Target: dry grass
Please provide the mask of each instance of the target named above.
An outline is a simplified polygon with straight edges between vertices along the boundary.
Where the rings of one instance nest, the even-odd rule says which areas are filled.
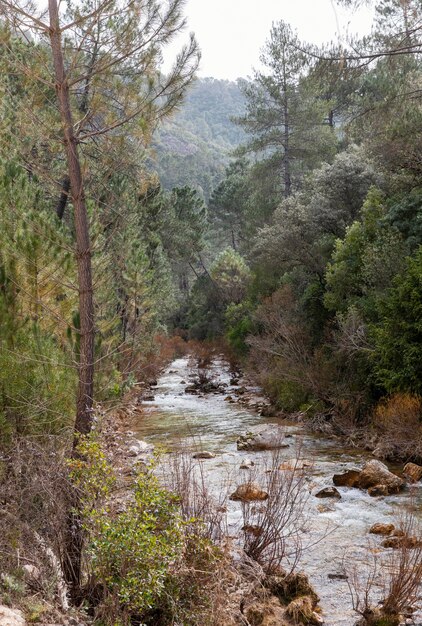
[[[403,393],[399,393],[391,396],[379,403],[372,416],[372,421],[379,438],[379,452],[386,458],[410,460],[422,460],[422,400],[419,396]]]
[[[0,570],[20,579],[26,566],[35,567],[39,573],[36,582],[37,587],[42,596],[53,601],[57,600],[65,608],[67,604],[66,592],[63,581],[62,569],[66,522],[69,506],[68,501],[71,489],[64,460],[63,450],[56,438],[44,438],[41,443],[28,439],[16,440],[3,456],[1,465],[2,471],[1,481],[2,507],[0,511]]]

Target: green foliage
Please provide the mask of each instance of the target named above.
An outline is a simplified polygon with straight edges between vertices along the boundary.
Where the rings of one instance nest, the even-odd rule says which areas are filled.
[[[103,605],[107,623],[114,619],[122,619],[121,624],[129,624],[131,615],[142,615],[157,604],[168,579],[183,553],[184,545],[184,524],[180,515],[176,497],[162,487],[153,472],[154,464],[139,471],[131,494],[122,511],[116,513],[110,500],[111,491],[115,481],[115,476],[98,443],[91,438],[82,438],[78,445],[78,455],[69,462],[71,476],[80,493],[81,511],[84,527],[88,537],[87,555],[91,572],[96,584],[100,584],[104,590]]]
[[[141,472],[137,478],[133,501],[128,504],[126,510],[118,515],[112,520],[102,515],[95,515],[94,526],[89,550],[93,572],[99,582],[105,585],[111,597],[117,598],[123,610],[133,613],[142,613],[151,608],[163,591],[170,569],[181,555],[183,548],[183,526],[175,500],[159,485],[158,481],[151,472]]]
[[[245,356],[247,353],[249,348],[246,342],[247,337],[253,332],[254,327],[254,323],[251,316],[251,305],[247,302],[243,302],[239,304],[230,304],[227,308],[225,314],[225,321],[226,337],[229,344],[239,356]]]
[[[218,291],[224,302],[239,304],[246,294],[247,287],[251,276],[250,271],[243,257],[237,253],[232,249],[227,249],[219,254],[212,266],[210,272],[211,277],[217,287]]]
[[[209,201],[209,215],[214,237],[218,237],[219,244],[226,248],[231,245],[235,251],[244,246],[244,239],[252,224],[248,212],[249,206],[248,202],[250,190],[250,185],[248,177],[248,164],[246,160],[237,160],[227,167],[224,180],[216,187]]]
[[[13,434],[26,435],[61,434],[65,431],[71,431],[73,423],[73,395],[77,379],[69,363],[67,367],[63,364],[64,355],[52,338],[41,334],[35,329],[29,327],[14,334],[13,349],[0,340],[0,431],[3,443]]]
[[[98,441],[91,435],[89,436],[80,436],[77,445],[77,453],[72,459],[68,460],[68,466],[73,484],[80,490],[83,503],[83,512],[88,516],[99,499],[103,499],[109,496],[112,488],[115,483],[115,479],[112,470]]]
[[[378,178],[372,163],[366,159],[361,150],[354,147],[337,155],[331,165],[324,165],[312,173],[304,182],[302,190],[293,194],[282,202],[274,213],[270,224],[261,229],[256,236],[254,251],[254,264],[261,277],[261,282],[264,287],[272,277],[275,287],[279,286],[283,274],[298,267],[311,278],[312,283],[316,278],[321,281],[325,272],[325,267],[333,250],[335,237],[343,237],[347,226],[356,219],[370,187]]]
[[[183,519],[178,498],[163,487],[155,474],[156,460],[140,469],[130,492],[116,510],[113,495],[116,477],[99,444],[92,436],[79,439],[76,455],[68,463],[73,484],[78,488],[83,525],[87,538],[86,558],[91,576],[91,584],[102,592],[95,614],[101,624],[129,626],[135,619],[147,624],[154,623],[158,615],[161,624],[183,623],[188,626],[206,623],[214,608],[213,588],[215,573],[219,569],[223,554],[206,536],[204,522],[196,519]]]
[[[304,172],[317,166],[325,159],[329,160],[334,155],[336,139],[329,126],[323,122],[326,115],[325,107],[309,93],[305,84],[302,80],[308,61],[304,49],[307,45],[300,42],[296,34],[288,24],[281,21],[273,25],[268,39],[262,51],[261,60],[266,72],[255,72],[254,81],[243,83],[243,90],[246,100],[246,110],[244,115],[235,120],[249,136],[249,140],[237,152],[241,154],[253,153],[258,156],[275,177],[278,193],[287,197],[299,184]]]
[[[55,275],[60,275],[63,281],[72,280],[74,276],[71,258],[63,248],[66,244],[66,231],[55,224],[55,220],[47,212],[39,183],[29,178],[25,170],[12,161],[0,163],[0,399],[0,430],[4,437],[18,433],[22,435],[50,433],[56,434],[71,426],[72,402],[76,377],[72,367],[72,353],[67,343],[66,332],[75,302],[74,294],[65,286],[56,282]]]
[[[357,305],[371,317],[375,316],[374,303],[391,284],[392,279],[400,269],[407,247],[399,232],[390,226],[386,217],[385,200],[383,194],[374,187],[369,193],[362,208],[359,221],[355,221],[347,230],[343,240],[337,240],[332,260],[327,266],[326,277],[327,290],[324,299],[325,306],[331,311],[344,312],[350,307]]]
[[[300,383],[293,381],[288,381],[270,376],[266,383],[266,389],[278,409],[290,413],[301,410],[310,400],[310,394],[303,387]]]
[[[380,303],[380,323],[372,328],[375,346],[374,363],[374,370],[380,384],[389,392],[401,391],[422,394],[422,361],[420,357],[420,349],[422,338],[422,247],[419,247],[415,254],[407,260],[406,268],[395,280],[392,287],[384,301]]]
[[[391,199],[388,209],[387,218],[388,222],[402,234],[410,248],[413,249],[422,244],[422,188],[410,189],[410,192],[403,193],[398,197]]]
[[[224,329],[224,315],[227,304],[223,299],[217,286],[208,274],[205,274],[200,276],[194,284],[189,299],[186,315],[186,324],[191,338],[202,340],[212,339],[223,333]]]

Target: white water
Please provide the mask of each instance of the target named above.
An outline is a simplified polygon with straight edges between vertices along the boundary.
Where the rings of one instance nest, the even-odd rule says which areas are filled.
[[[243,457],[253,459],[258,467],[270,453],[239,452],[236,448],[236,438],[245,432],[270,423],[282,423],[274,419],[264,418],[238,404],[229,404],[220,393],[201,396],[186,394],[184,390],[189,381],[188,359],[182,358],[173,362],[159,380],[155,392],[155,401],[144,403],[145,415],[135,429],[140,438],[172,448],[182,445],[189,446],[194,452],[199,447],[217,454],[215,459],[202,461],[206,476],[213,488],[223,485],[232,492],[242,474],[238,469]],[[372,498],[360,490],[339,487],[342,500],[320,500],[311,495],[307,504],[307,521],[303,534],[302,543],[314,546],[304,550],[300,566],[309,576],[321,599],[320,603],[327,626],[350,626],[356,622],[347,581],[328,578],[328,574],[336,574],[355,565],[363,575],[371,556],[369,549],[379,551],[381,538],[368,535],[369,528],[376,522],[395,523],[397,515],[411,496],[407,493],[384,498]],[[290,448],[281,451],[283,459],[295,458],[295,449],[300,446],[301,457],[313,462],[308,485],[312,495],[324,486],[331,486],[333,474],[361,465],[369,455],[339,448],[336,442],[307,433],[297,424],[284,425]],[[223,363],[215,362],[212,369],[215,379],[228,385],[227,394],[236,390],[229,386],[229,374]],[[240,516],[240,503],[229,502],[229,531],[238,527]],[[420,507],[422,503],[422,489],[418,488],[414,496]],[[327,506],[328,511],[322,512],[317,507],[322,504]],[[389,550],[381,549],[380,555],[387,554]],[[243,473],[244,482],[248,473]]]

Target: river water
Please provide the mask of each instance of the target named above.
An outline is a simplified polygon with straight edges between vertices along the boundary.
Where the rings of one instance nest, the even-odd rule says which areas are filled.
[[[144,402],[144,412],[141,422],[135,425],[137,436],[155,444],[161,444],[170,449],[182,446],[195,452],[198,448],[216,453],[216,458],[195,463],[202,464],[203,472],[212,490],[223,489],[230,493],[239,483],[247,481],[247,471],[238,469],[244,458],[252,459],[258,468],[268,461],[269,452],[254,453],[237,451],[236,440],[243,433],[274,423],[282,424],[290,447],[281,451],[282,460],[293,459],[300,447],[300,457],[313,463],[307,481],[309,495],[306,505],[306,520],[302,529],[302,542],[304,546],[299,567],[307,573],[321,599],[322,615],[327,626],[350,626],[356,622],[347,580],[331,577],[355,567],[363,578],[373,554],[388,554],[388,550],[380,548],[381,538],[368,534],[369,528],[376,522],[397,523],[397,516],[410,501],[421,509],[422,501],[422,489],[385,498],[372,498],[359,489],[339,488],[341,500],[315,498],[314,494],[323,487],[332,486],[332,475],[360,465],[371,455],[339,447],[337,442],[308,432],[299,424],[282,422],[274,418],[264,418],[236,403],[230,405],[222,394],[211,394],[200,396],[184,393],[191,375],[188,358],[181,358],[174,361],[161,376],[155,389],[155,401]],[[237,388],[229,386],[230,376],[224,362],[216,360],[211,368],[215,381],[227,384],[227,394],[234,393]],[[227,501],[229,533],[239,528],[241,507],[238,502]],[[416,624],[422,623],[418,616]]]

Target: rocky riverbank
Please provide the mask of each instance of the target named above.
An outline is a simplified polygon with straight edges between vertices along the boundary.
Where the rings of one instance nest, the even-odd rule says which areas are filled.
[[[301,469],[308,496],[305,518],[303,522],[301,564],[321,599],[322,617],[328,626],[350,626],[357,621],[351,605],[346,571],[358,565],[363,577],[370,549],[387,557],[391,548],[386,548],[378,541],[372,546],[368,542],[373,524],[393,523],[399,529],[396,513],[411,503],[419,501],[422,495],[419,482],[414,483],[402,475],[403,467],[376,467],[391,473],[382,476],[397,481],[397,493],[387,493],[392,483],[385,484],[387,491],[375,497],[368,494],[369,487],[334,486],[333,476],[354,470],[360,472],[372,461],[370,451],[345,447],[340,441],[307,430],[299,420],[289,421],[284,416],[270,417],[271,407],[258,388],[248,381],[230,373],[222,360],[213,362],[209,372],[216,386],[209,393],[197,386],[194,393],[186,393],[186,387],[193,384],[195,373],[186,360],[178,359],[159,379],[154,401],[145,403],[143,419],[132,428],[141,438],[158,443],[165,442],[170,449],[188,448],[194,454],[200,451],[211,454],[195,460],[215,493],[219,493],[223,484],[228,496],[235,493],[239,486],[256,482],[257,493],[267,492],[268,476],[265,472],[266,462],[278,447],[280,472],[295,466]],[[243,496],[226,502],[229,534],[236,536],[240,527]],[[262,441],[269,437],[269,431],[282,433],[283,446],[269,445],[273,450],[265,450]],[[258,533],[255,522],[251,520],[249,527]],[[383,483],[376,476],[373,488]],[[263,503],[269,502],[262,493]],[[375,603],[380,598],[375,592]],[[404,480],[407,486],[401,489]]]

